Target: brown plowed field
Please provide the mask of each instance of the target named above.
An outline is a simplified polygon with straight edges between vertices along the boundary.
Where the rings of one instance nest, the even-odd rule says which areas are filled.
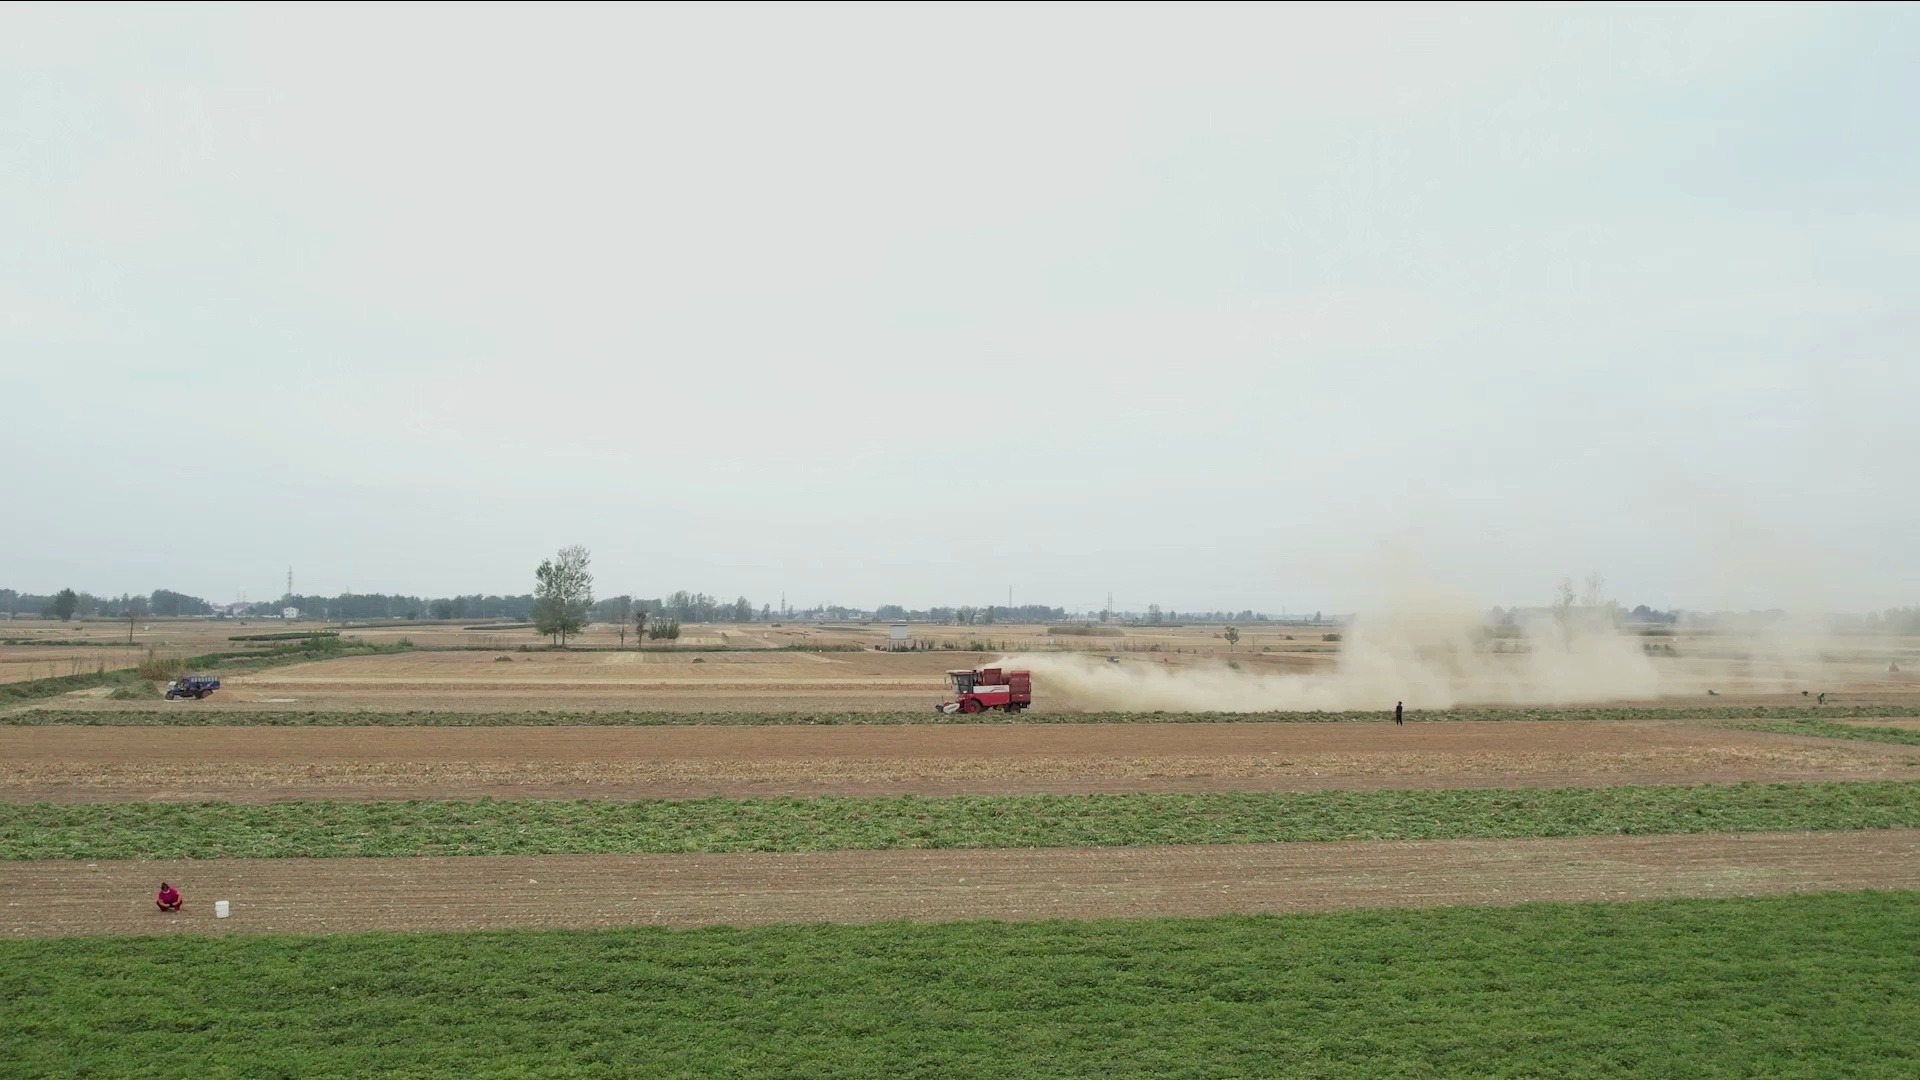
[[[172,933],[304,933],[778,923],[1183,916],[1393,907],[1759,895],[1848,889],[1920,887],[1920,830],[1487,841],[1349,842],[1200,847],[636,856],[577,856],[0,864],[0,935],[15,937]],[[181,887],[191,910],[177,915],[159,914],[147,899],[163,878]],[[213,919],[213,900],[231,900],[233,918]]]
[[[465,798],[609,798],[856,794],[1253,790],[1400,787],[1475,787],[1920,778],[1920,748],[1812,739],[1681,723],[1465,722],[1440,724],[1169,724],[824,728],[134,728],[88,727],[0,728],[0,801],[123,801]]]

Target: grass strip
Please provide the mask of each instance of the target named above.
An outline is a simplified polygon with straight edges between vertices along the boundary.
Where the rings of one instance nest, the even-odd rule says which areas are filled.
[[[1740,729],[1772,733],[1909,745],[1920,745],[1920,731],[1900,728],[1842,724],[1818,720],[1801,720],[1782,722],[1729,725]],[[1888,715],[1883,710],[1873,714],[1877,717]]]
[[[960,724],[1223,723],[1378,723],[1390,721],[1391,711],[1224,712],[1104,712],[949,715],[928,710],[908,712],[719,712],[543,710],[473,712],[456,710],[361,711],[238,711],[183,704],[152,710],[94,711],[42,707],[0,715],[0,726],[167,726],[190,727],[271,726],[479,727],[496,726],[880,726]],[[1834,706],[1823,707],[1761,706],[1695,707],[1660,705],[1632,708],[1475,708],[1408,712],[1409,722],[1505,722],[1522,721],[1627,722],[1661,720],[1730,720],[1793,721],[1824,718],[1878,718],[1920,716],[1920,702],[1908,705]]]
[[[1683,834],[1920,827],[1920,780],[1872,782],[1573,788],[916,797],[849,797],[610,801],[485,800],[385,802],[0,804],[0,860],[280,858],[1093,847],[1335,841]]]
[[[140,681],[133,669],[117,669],[106,671],[84,672],[0,684],[0,705],[53,697],[77,691],[102,687],[129,687]],[[12,722],[17,714],[0,717],[0,722]]]
[[[1862,892],[1813,896],[1124,921],[914,924],[276,937],[0,940],[0,1073],[9,1076],[668,1076],[975,1077],[1426,1076],[1912,1076],[1920,1071],[1920,952],[1913,948],[1920,892]]]

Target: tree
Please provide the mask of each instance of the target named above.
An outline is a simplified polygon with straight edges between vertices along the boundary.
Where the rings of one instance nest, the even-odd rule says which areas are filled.
[[[212,614],[212,607],[205,599],[164,589],[153,590],[149,598],[150,609],[154,615],[162,617],[174,617]],[[388,613],[383,609],[377,612],[367,612],[367,616],[384,616]],[[355,617],[364,617],[356,613]]]
[[[665,618],[667,619],[656,620],[649,632],[649,636],[656,640],[676,640],[680,635],[680,621],[676,618]]]
[[[1150,604],[1148,608],[1148,621],[1150,624],[1157,625],[1161,624],[1163,620],[1163,614],[1160,605],[1156,604]]]
[[[7,618],[11,621],[15,616],[20,595],[15,589],[0,589],[0,604],[5,607]]]
[[[64,588],[55,595],[48,608],[48,613],[64,621],[68,621],[74,616],[79,604],[78,594],[70,588]]]
[[[554,560],[544,560],[536,570],[536,585],[533,618],[537,632],[552,637],[558,645],[564,646],[567,638],[583,630],[592,601],[592,576],[588,570],[591,553],[582,545],[573,545],[561,549]]]
[[[644,605],[636,607],[633,617],[636,640],[636,651],[643,651],[643,639],[646,633],[649,616],[649,609]]]
[[[1610,602],[1603,599],[1606,583],[1604,577],[1596,571],[1589,574],[1585,582],[1585,587],[1582,597],[1583,606],[1590,607],[1612,606]]]
[[[134,596],[127,599],[125,606],[126,615],[129,625],[128,643],[130,647],[134,643],[135,622],[146,614],[147,600],[142,596]]]
[[[1225,629],[1223,634],[1224,638],[1228,641],[1231,649],[1235,648],[1240,637],[1240,634],[1236,627],[1229,625]]]
[[[627,626],[631,618],[633,604],[631,596],[623,596],[619,598],[618,619],[620,640],[619,647],[624,649],[624,641],[627,630]]]

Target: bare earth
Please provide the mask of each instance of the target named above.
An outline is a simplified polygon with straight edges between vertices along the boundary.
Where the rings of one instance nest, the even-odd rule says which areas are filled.
[[[0,864],[0,937],[177,933],[307,933],[732,924],[1186,916],[1476,904],[1764,895],[1851,889],[1920,887],[1920,830],[1487,841],[1349,842],[1200,847],[628,856],[491,857]],[[188,897],[188,912],[159,914],[147,898],[164,878]],[[231,919],[212,918],[215,898],[232,902]],[[321,896],[351,897],[347,903],[324,903]]]
[[[1625,723],[1520,722],[1421,724],[1167,724],[825,728],[129,728],[93,727],[0,728],[0,801],[232,801],[499,798],[680,798],[724,796],[1435,788],[1920,778],[1920,747],[1846,743],[1667,721]]]

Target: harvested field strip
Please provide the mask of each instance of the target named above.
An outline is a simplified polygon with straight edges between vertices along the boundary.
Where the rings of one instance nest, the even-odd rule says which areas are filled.
[[[527,799],[640,799],[927,796],[1403,788],[1441,789],[1920,779],[1920,748],[1791,738],[1703,724],[1656,723],[1250,724],[967,725],[935,727],[237,728],[0,727],[0,800],[11,802],[217,802]]]
[[[243,938],[75,939],[0,943],[0,1072],[10,1076],[475,1075],[1167,1076],[1171,1075],[1910,1076],[1919,1071],[1920,961],[1912,947],[1920,893],[1873,892],[1791,897],[1089,922],[971,923]]]
[[[0,804],[0,860],[305,858],[937,849],[1113,847],[1301,842],[1856,830],[1920,827],[1920,781],[1709,786],[1109,795],[605,801],[508,801],[376,803]]]
[[[291,728],[184,729],[68,727],[0,730],[0,760],[11,766],[70,764],[237,765],[456,762],[510,765],[539,761],[602,764],[617,761],[705,760],[822,762],[937,757],[1002,759],[1055,755],[1175,756],[1185,754],[1422,754],[1445,758],[1488,753],[1576,753],[1784,746],[1783,740],[1711,726],[1656,721],[1630,724],[1463,723],[1448,725],[1217,724],[1213,725],[1095,724],[1027,726],[981,725],[865,730],[842,728],[501,728],[465,729],[381,728],[347,732]],[[1847,753],[1907,758],[1901,751],[1845,747]]]
[[[314,645],[303,642],[280,646],[264,642],[256,649],[218,652],[181,658],[167,657],[167,662],[180,664],[184,670],[200,673],[226,674],[232,672],[249,672],[321,659],[333,659],[408,651],[402,647],[366,644],[360,642],[342,643],[335,637]],[[0,684],[0,704],[48,698],[95,687],[125,686],[152,681],[140,678],[137,668],[130,667]],[[10,722],[11,716],[0,717],[0,723]]]
[[[1731,725],[1740,729],[1771,733],[1908,745],[1920,745],[1920,730],[1905,728],[1832,723],[1814,720]]]
[[[1868,888],[1920,888],[1920,829],[1823,833],[1758,833],[1723,835],[1010,850],[686,854],[0,863],[0,938],[110,935],[352,933],[376,930],[597,929],[631,925],[691,926],[834,922],[1203,916],[1381,908],[1792,894]],[[146,899],[155,879],[177,883],[189,897],[186,911],[162,915]],[[228,898],[233,918],[215,921],[206,898]]]
[[[882,726],[1007,724],[1012,726],[1111,723],[1192,724],[1229,723],[1379,723],[1390,719],[1390,712],[1202,712],[1188,713],[1142,712],[1023,713],[1016,718],[997,714],[951,715],[932,712],[709,712],[554,710],[502,711],[413,710],[401,711],[308,711],[256,710],[223,702],[220,708],[192,705],[161,709],[85,710],[38,708],[0,715],[0,726],[224,727],[229,726],[369,726],[374,727],[625,726]],[[1811,707],[1769,706],[1694,707],[1651,704],[1635,708],[1507,709],[1464,709],[1406,714],[1411,723],[1550,721],[1583,722],[1860,719],[1920,717],[1920,701],[1913,704]]]

